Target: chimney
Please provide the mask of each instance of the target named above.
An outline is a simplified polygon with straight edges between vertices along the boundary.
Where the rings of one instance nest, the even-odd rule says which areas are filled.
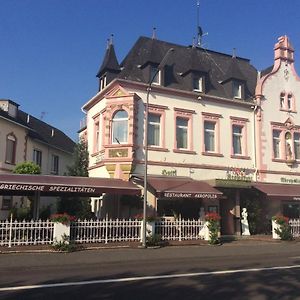
[[[275,61],[279,59],[290,63],[294,62],[294,50],[292,46],[289,41],[288,37],[286,35],[278,38],[278,42],[275,44],[274,49],[274,59]]]

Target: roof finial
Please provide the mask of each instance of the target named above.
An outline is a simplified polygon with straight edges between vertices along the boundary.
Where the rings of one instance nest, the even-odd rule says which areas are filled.
[[[193,37],[192,44],[192,48],[195,48],[196,46],[196,41],[195,37]]]
[[[200,7],[200,1],[198,0],[197,3],[197,46],[200,47],[202,46],[202,39],[203,33],[202,29],[199,24],[199,19],[200,17],[199,13]]]
[[[234,47],[233,49],[232,58],[236,58],[236,48]]]
[[[109,49],[110,43],[110,39],[108,38],[107,40],[106,49]]]
[[[152,35],[152,39],[156,39],[156,27],[153,27]]]
[[[114,34],[111,34],[110,41],[110,45],[113,45],[113,42]]]

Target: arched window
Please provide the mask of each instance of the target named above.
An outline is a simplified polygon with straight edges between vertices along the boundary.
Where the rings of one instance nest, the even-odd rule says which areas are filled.
[[[112,144],[121,143],[127,143],[128,141],[128,115],[126,111],[124,110],[120,110],[115,113],[115,114],[112,120],[112,135],[111,133],[112,141],[111,139]]]
[[[5,162],[9,164],[15,164],[16,148],[16,137],[12,134],[8,134],[6,140],[6,153]]]

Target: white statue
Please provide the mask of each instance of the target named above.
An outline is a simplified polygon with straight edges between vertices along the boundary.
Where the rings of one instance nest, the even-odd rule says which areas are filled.
[[[241,213],[242,217],[241,221],[242,231],[242,235],[251,235],[249,229],[248,218],[247,220],[248,216],[247,209],[245,208],[242,209],[242,215]]]
[[[202,226],[199,232],[199,236],[201,237],[205,237],[207,230],[206,226],[204,225],[205,223],[205,212],[204,207],[201,207],[199,211],[199,218],[201,222],[202,220],[202,224],[205,226]]]

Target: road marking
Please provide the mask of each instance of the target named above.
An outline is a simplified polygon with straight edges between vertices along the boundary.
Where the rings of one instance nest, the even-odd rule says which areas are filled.
[[[187,277],[195,277],[211,275],[223,275],[239,273],[254,272],[268,271],[273,270],[278,270],[293,269],[300,268],[300,265],[293,265],[289,266],[285,266],[269,267],[262,268],[240,269],[233,270],[215,271],[208,272],[188,273],[176,274],[156,275],[150,276],[130,277],[110,279],[97,280],[87,281],[83,281],[60,283],[49,284],[33,285],[22,286],[8,287],[4,287],[0,288],[0,292],[36,289],[56,287],[61,287],[76,286],[96,284],[115,283],[125,282],[140,281],[152,280],[161,279],[169,279]]]

